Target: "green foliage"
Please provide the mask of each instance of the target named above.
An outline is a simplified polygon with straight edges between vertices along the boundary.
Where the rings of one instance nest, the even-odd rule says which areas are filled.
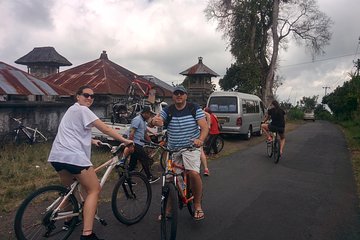
[[[287,120],[302,120],[304,114],[302,110],[296,107],[289,109],[286,115],[287,116]]]
[[[224,78],[220,79],[219,82],[221,89],[247,93],[256,94],[260,83],[259,79],[261,78],[259,70],[255,65],[249,64],[244,64],[240,66],[232,64],[230,68],[226,72]]]
[[[47,161],[51,146],[51,143],[47,143],[43,144],[38,144],[30,145],[26,144],[17,146],[10,145],[0,146],[0,161],[3,165],[0,169],[0,180],[1,184],[0,193],[0,212],[8,212],[12,210],[30,193],[39,187],[51,184],[59,183],[59,178],[56,172],[51,165]],[[93,152],[92,161],[94,165],[109,158],[109,151],[98,151],[94,150]]]
[[[300,102],[304,108],[305,109],[311,109],[311,110],[315,109],[315,108],[317,104],[318,95],[311,97],[303,97],[300,101]]]
[[[334,116],[337,120],[344,121],[352,119],[355,115],[355,118],[360,112],[359,100],[360,96],[360,76],[355,76],[349,81],[344,82],[342,87],[338,87],[331,93],[323,98],[322,103],[327,104],[330,108],[334,114]]]

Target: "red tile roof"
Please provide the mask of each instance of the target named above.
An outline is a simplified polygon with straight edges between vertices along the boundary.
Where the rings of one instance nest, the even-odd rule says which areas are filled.
[[[104,94],[125,95],[127,89],[131,83],[135,78],[149,83],[146,79],[135,73],[124,68],[109,60],[105,51],[104,50],[99,59],[94,60],[56,74],[47,77],[46,80],[52,82],[57,85],[75,91],[81,86],[88,85],[93,88],[95,94]],[[164,89],[167,96],[171,96],[171,92]],[[151,82],[150,85],[154,85]]]
[[[207,75],[215,77],[219,76],[219,75],[204,64],[203,65],[202,58],[203,57],[200,57],[198,58],[199,62],[195,65],[180,73],[180,74],[188,76],[195,75]]]
[[[47,82],[37,78],[17,68],[7,64],[3,62],[0,62],[0,94],[5,95],[13,94],[16,95],[72,95],[73,92],[58,86],[52,83]]]

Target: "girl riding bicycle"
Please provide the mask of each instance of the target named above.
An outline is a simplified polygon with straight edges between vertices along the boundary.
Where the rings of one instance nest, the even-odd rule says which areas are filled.
[[[261,126],[261,127],[267,136],[267,141],[272,141],[272,138],[269,132],[278,132],[280,137],[280,155],[282,155],[284,146],[285,144],[285,112],[282,108],[281,110],[279,103],[275,100],[274,99],[271,103],[266,115]],[[271,119],[270,123],[266,122]]]

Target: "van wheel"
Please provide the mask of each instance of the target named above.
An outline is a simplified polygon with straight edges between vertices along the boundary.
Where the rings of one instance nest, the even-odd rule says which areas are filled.
[[[262,136],[263,134],[263,130],[260,126],[260,130],[256,132],[256,136]]]
[[[252,135],[252,130],[251,125],[248,130],[247,134],[245,134],[245,138],[246,140],[250,140]]]

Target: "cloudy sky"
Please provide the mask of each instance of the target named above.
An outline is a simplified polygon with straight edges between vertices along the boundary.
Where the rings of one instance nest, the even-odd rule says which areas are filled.
[[[222,33],[216,31],[216,22],[208,22],[203,11],[207,4],[207,0],[45,0],[0,0],[0,14],[2,18],[0,22],[0,60],[6,63],[26,71],[26,67],[13,62],[28,53],[35,47],[52,46],[75,66],[97,59],[105,49],[110,60],[138,74],[151,74],[168,83],[181,83],[184,78],[179,73],[198,62],[198,57],[203,57],[203,62],[222,77],[230,65],[234,60],[227,49],[227,42],[222,37]],[[332,30],[333,36],[330,45],[325,48],[326,54],[318,57],[314,61],[304,48],[291,43],[287,52],[281,51],[279,73],[284,79],[284,83],[277,91],[280,100],[294,103],[304,96],[310,97],[319,94],[319,102],[325,93],[325,86],[328,94],[349,78],[348,73],[355,70],[353,61],[360,59],[359,39],[360,35],[359,20],[360,0],[318,0],[319,8],[333,19],[334,23]]]

